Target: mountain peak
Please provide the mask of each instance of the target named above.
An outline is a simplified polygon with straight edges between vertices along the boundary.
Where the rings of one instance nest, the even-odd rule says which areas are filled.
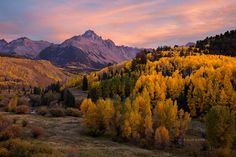
[[[93,30],[87,30],[82,36],[82,37],[95,40],[100,39],[102,38],[96,34]]]
[[[44,41],[34,41],[26,37],[20,37],[20,38],[10,41],[12,42],[7,43],[3,41],[0,40],[0,51],[1,53],[10,54],[15,54],[21,56],[30,57],[28,58],[33,58],[39,54],[39,52],[46,48],[46,47],[50,46],[51,43]]]
[[[194,46],[196,44],[193,42],[189,42],[184,46]]]
[[[26,41],[30,41],[32,40],[26,37],[21,37],[19,38],[18,38],[14,40],[12,40],[9,44],[21,43],[25,43]]]
[[[0,39],[0,48],[6,45],[7,45],[7,41],[3,39]]]
[[[84,34],[75,36],[71,38],[66,40],[62,43],[58,45],[53,45],[41,51],[37,58],[42,59],[49,60],[53,63],[62,67],[76,67],[74,68],[69,68],[73,71],[77,71],[81,69],[85,69],[89,70],[94,69],[98,69],[102,68],[106,66],[110,63],[114,64],[122,61],[131,59],[135,57],[137,53],[138,53],[142,50],[130,47],[126,47],[116,46],[114,42],[109,39],[103,40],[103,38],[95,33],[95,32],[91,30],[87,30]]]
[[[0,39],[0,43],[4,43],[7,44],[7,41],[4,39]]]
[[[112,40],[108,39],[106,40],[105,41],[106,45],[110,47],[114,47],[115,45],[115,44]]]
[[[21,37],[21,38],[16,39],[18,40],[31,40],[29,38],[25,37]]]

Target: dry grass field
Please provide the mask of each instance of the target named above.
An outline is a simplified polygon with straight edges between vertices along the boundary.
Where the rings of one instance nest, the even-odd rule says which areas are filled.
[[[23,130],[23,138],[27,140],[34,140],[35,143],[40,142],[48,144],[57,150],[63,152],[69,152],[70,156],[89,157],[111,157],[109,156],[116,157],[173,157],[172,153],[168,153],[164,151],[160,150],[148,150],[137,147],[129,144],[125,144],[114,142],[112,142],[111,138],[107,137],[103,137],[95,138],[88,136],[83,133],[82,122],[82,118],[70,117],[60,117],[56,118],[39,116],[39,115],[30,114],[22,115],[10,114],[6,112],[1,112],[0,115],[6,115],[12,119],[17,119],[15,124],[21,125],[22,120],[28,120],[29,122],[27,126]],[[31,138],[31,129],[37,127],[41,127],[44,129],[44,133],[41,138],[36,139]]]

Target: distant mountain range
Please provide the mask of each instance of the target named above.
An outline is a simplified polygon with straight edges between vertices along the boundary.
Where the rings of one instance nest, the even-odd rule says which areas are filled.
[[[50,60],[54,64],[58,66],[71,69],[80,70],[88,69],[93,70],[102,68],[110,64],[114,64],[126,60],[134,58],[137,53],[142,50],[138,48],[129,47],[125,46],[116,46],[114,42],[110,39],[104,40],[93,31],[88,29],[84,34],[76,36],[66,40],[60,44],[55,44],[45,41],[33,41],[25,37],[14,40],[8,43],[4,39],[0,41],[0,53],[9,55],[22,56],[29,58],[36,59]]]
[[[3,39],[4,40],[0,40],[0,53],[10,55],[23,56],[29,58],[33,58],[37,57],[37,56],[42,50],[51,45],[52,44],[46,41],[33,41],[25,37],[21,37],[23,38],[19,38],[8,43]]]
[[[94,31],[88,29],[83,35],[75,36],[71,38],[66,40],[62,43],[58,45],[52,45],[42,50],[38,56],[38,58],[48,60],[57,65],[64,67],[71,67],[94,69],[99,69],[108,65],[108,64],[112,64],[120,62],[126,60],[134,58],[137,53],[141,51],[141,49],[122,46],[116,46],[113,41],[109,39],[105,40],[101,37],[97,35]]]

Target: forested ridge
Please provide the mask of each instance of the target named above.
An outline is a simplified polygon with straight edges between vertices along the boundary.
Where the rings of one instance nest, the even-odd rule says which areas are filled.
[[[236,56],[236,30],[230,30],[232,31],[227,31],[223,34],[218,35],[205,38],[206,39],[197,41],[196,46],[198,48],[206,53],[212,54],[225,55],[232,56]]]
[[[41,61],[32,60],[30,59],[26,59],[18,57],[0,56],[0,87],[3,89],[11,89],[18,88],[20,89],[25,88],[30,86],[34,87],[37,86],[41,87],[45,87],[55,82],[65,80],[67,76],[61,70],[50,63],[51,62],[41,60]]]
[[[193,52],[194,55],[182,56],[178,55],[178,49],[176,53],[173,51],[168,54],[167,51],[163,51],[159,54],[164,56],[174,54],[176,56],[168,57],[161,57],[160,59],[154,60],[155,53],[151,52],[144,55],[137,56],[137,58],[132,61],[125,62],[121,65],[114,65],[116,66],[106,68],[99,72],[90,74],[88,77],[90,81],[90,93],[91,97],[95,102],[98,97],[108,98],[109,97],[114,97],[117,93],[123,100],[129,96],[134,97],[140,93],[146,88],[153,103],[154,102],[161,101],[167,99],[172,99],[173,101],[177,101],[179,107],[191,113],[191,116],[199,116],[203,113],[206,113],[210,107],[219,104],[229,106],[234,110],[234,102],[236,102],[235,94],[236,86],[236,59],[233,57],[214,55],[202,55]],[[143,65],[138,62],[142,62],[142,56],[146,60]],[[133,66],[135,66],[136,70],[132,70]]]
[[[145,147],[149,145],[165,147],[173,144],[183,146],[185,133],[192,118],[205,117],[211,109],[219,106],[230,111],[224,111],[232,114],[236,112],[236,61],[235,57],[231,57],[219,55],[212,55],[199,53],[199,48],[174,46],[174,48],[166,47],[160,47],[155,50],[145,50],[136,56],[133,60],[114,65],[93,73],[80,79],[80,83],[77,83],[77,87],[88,86],[89,95],[87,99],[82,102],[81,109],[84,115],[84,123],[89,134],[96,136],[106,133],[112,134],[115,137],[138,142],[140,145]],[[81,81],[86,78],[87,81]]]

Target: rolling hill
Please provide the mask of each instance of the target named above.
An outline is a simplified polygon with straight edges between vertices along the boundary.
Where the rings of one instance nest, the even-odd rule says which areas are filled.
[[[3,89],[3,87],[15,86],[13,87],[25,85],[26,86],[39,86],[44,87],[54,82],[59,81],[63,81],[66,77],[66,75],[59,69],[50,63],[51,62],[40,60],[38,61],[29,59],[19,58],[9,57],[5,57],[1,56],[0,59],[0,85]]]

